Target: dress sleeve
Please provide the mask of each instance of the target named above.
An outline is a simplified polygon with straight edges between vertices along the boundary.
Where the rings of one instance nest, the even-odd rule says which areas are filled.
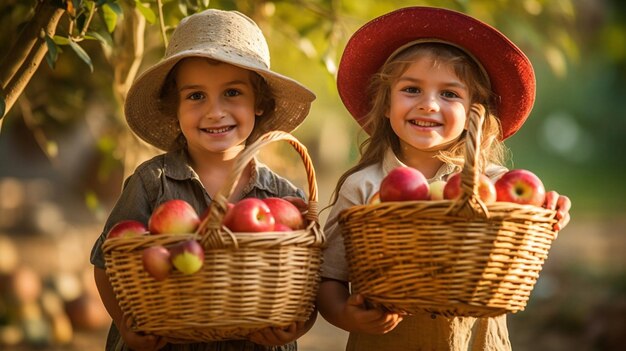
[[[102,245],[110,228],[118,222],[124,220],[136,220],[141,222],[147,226],[151,211],[148,187],[141,173],[136,172],[124,182],[123,190],[108,218],[102,232],[96,241],[91,252],[90,261],[94,266],[104,269],[105,265],[104,255],[102,249]]]

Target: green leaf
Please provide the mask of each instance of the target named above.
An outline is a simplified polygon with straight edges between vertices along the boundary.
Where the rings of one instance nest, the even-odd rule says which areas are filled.
[[[188,16],[188,10],[187,5],[186,5],[181,2],[179,2],[178,5],[179,9],[183,15],[184,17]]]
[[[112,33],[115,28],[117,24],[118,15],[112,5],[107,3],[108,4],[104,4],[102,7],[101,6],[103,19],[106,25],[107,29],[109,33]]]
[[[54,42],[58,45],[69,45],[70,41],[67,37],[64,37],[56,35],[53,38]]]
[[[118,16],[123,14],[123,10],[119,4],[115,1],[111,1],[104,5],[108,7],[118,15]]]
[[[140,0],[135,0],[135,3],[136,7],[139,11],[150,24],[154,24],[156,21],[156,17],[155,13],[151,10],[149,6],[144,5]]]
[[[91,60],[88,54],[76,43],[72,41],[70,41],[70,46],[76,53],[89,67],[91,72],[93,73],[93,65]]]
[[[95,39],[99,41],[104,45],[108,46],[112,46],[113,40],[111,36],[110,36],[108,32],[101,32],[103,33],[92,31],[88,31],[86,34],[85,38],[91,38]]]
[[[48,50],[46,54],[46,60],[49,66],[53,69],[55,68],[55,64],[58,58],[58,55],[59,51],[57,45],[54,40],[50,36],[46,34],[45,37],[46,47],[47,45]]]

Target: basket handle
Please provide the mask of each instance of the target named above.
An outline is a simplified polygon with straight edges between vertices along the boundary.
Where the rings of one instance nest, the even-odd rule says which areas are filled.
[[[210,205],[208,214],[198,227],[196,234],[200,235],[202,244],[218,241],[220,246],[226,245],[225,240],[237,246],[236,239],[233,235],[228,235],[228,239],[222,236],[209,238],[208,233],[213,233],[220,232],[221,223],[227,209],[228,199],[232,193],[244,169],[256,155],[260,149],[269,144],[276,141],[286,141],[297,151],[300,156],[307,174],[308,190],[308,210],[304,218],[310,222],[318,222],[318,192],[314,167],[305,146],[298,141],[295,137],[288,133],[280,131],[271,131],[261,136],[253,143],[247,146],[237,158],[226,183],[221,187]]]
[[[489,212],[486,205],[480,198],[478,191],[480,168],[480,147],[482,136],[482,127],[485,116],[485,109],[483,105],[479,104],[472,104],[470,109],[468,132],[466,140],[465,161],[461,173],[461,194],[459,198],[454,201],[446,211],[446,214],[457,215],[461,215],[469,218],[478,217],[489,218]]]

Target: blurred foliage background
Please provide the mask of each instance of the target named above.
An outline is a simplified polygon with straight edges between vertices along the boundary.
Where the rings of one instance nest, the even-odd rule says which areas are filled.
[[[526,310],[508,318],[514,350],[621,350],[626,340],[626,239],[626,186],[624,180],[626,158],[620,155],[626,147],[626,3],[618,0],[455,0],[412,1],[306,0],[284,1],[132,0],[5,0],[0,3],[0,71],[2,82],[0,141],[0,348],[15,350],[38,348],[78,350],[101,348],[109,321],[94,290],[88,258],[89,251],[121,189],[121,181],[141,162],[157,152],[129,134],[121,109],[126,90],[137,74],[161,58],[170,33],[182,17],[208,7],[241,10],[259,23],[269,42],[273,69],[301,81],[318,94],[309,117],[294,134],[307,146],[316,168],[321,206],[326,205],[338,176],[358,159],[357,146],[364,137],[339,100],[335,85],[335,73],[344,45],[354,31],[370,19],[400,7],[416,5],[438,6],[465,12],[498,28],[520,47],[532,61],[537,75],[537,101],[526,125],[507,142],[513,157],[510,167],[531,169],[543,179],[547,187],[569,196],[573,201],[572,221],[555,243]],[[313,330],[299,341],[301,350],[342,350],[347,335],[319,319]],[[305,173],[295,153],[278,144],[262,154],[263,159],[296,183],[305,185]],[[19,56],[30,31],[38,41],[40,57]],[[21,79],[8,79],[13,69]],[[43,30],[52,19],[59,22]]]

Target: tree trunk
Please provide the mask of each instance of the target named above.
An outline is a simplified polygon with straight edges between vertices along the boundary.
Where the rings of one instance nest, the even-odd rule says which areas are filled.
[[[114,71],[113,91],[119,106],[122,107],[118,116],[122,118],[125,124],[123,108],[127,93],[137,74],[144,55],[144,40],[146,20],[135,7],[133,1],[123,1],[119,3],[123,8],[124,14],[123,21],[117,28],[115,32],[113,50],[108,58]],[[126,128],[124,134],[120,136],[119,142],[124,151],[124,179],[132,173],[138,164],[154,156],[158,153],[157,149],[140,140],[130,129]]]

